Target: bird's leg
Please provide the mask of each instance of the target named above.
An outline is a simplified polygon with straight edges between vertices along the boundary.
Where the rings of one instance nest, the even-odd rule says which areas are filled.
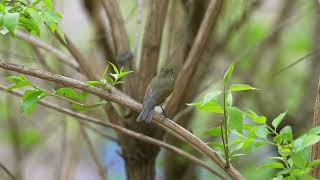
[[[164,119],[163,117],[162,122],[164,121],[164,120],[167,116],[163,107],[161,106],[160,106],[162,110],[163,115],[164,113]]]

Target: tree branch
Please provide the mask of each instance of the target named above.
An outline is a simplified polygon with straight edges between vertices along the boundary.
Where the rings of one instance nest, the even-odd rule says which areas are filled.
[[[314,127],[316,127],[320,125],[320,76],[319,78],[319,82],[317,90],[317,94],[315,103],[314,108],[313,126]],[[315,160],[320,159],[320,143],[318,143],[312,146],[311,156],[311,160]],[[311,175],[315,178],[320,178],[320,168],[319,166],[312,168]]]
[[[204,162],[196,157],[188,153],[183,151],[178,148],[171,145],[145,135],[138,133],[135,132],[125,128],[108,122],[104,122],[101,120],[76,112],[66,108],[62,108],[61,106],[54,104],[44,100],[42,100],[38,103],[44,106],[57,111],[71,116],[83,120],[82,124],[83,123],[86,122],[91,123],[105,127],[114,129],[115,130],[122,133],[123,134],[143,141],[162,147],[174,152],[198,165],[203,167],[217,176],[223,179],[228,179],[218,173],[219,172],[217,172]],[[8,87],[7,87],[0,85],[0,90],[4,91],[11,94],[21,97],[24,95],[20,92],[14,90],[8,91]]]
[[[1,68],[25,74],[64,85],[82,90],[91,93],[108,100],[112,101],[130,109],[137,112],[142,110],[142,105],[129,97],[122,94],[118,92],[113,89],[110,91],[106,91],[102,89],[86,84],[83,82],[76,80],[63,76],[55,74],[32,68],[29,68],[15,64],[9,63],[0,62],[0,66]],[[167,118],[163,118],[160,114],[155,114],[153,118],[153,122],[163,128],[168,132],[173,135],[190,145],[194,148],[199,152],[205,155],[219,166],[224,169],[225,163],[223,159],[205,143],[188,131],[179,125]],[[230,168],[225,170],[229,175],[235,179],[243,179],[242,175],[233,167],[231,165]]]
[[[194,72],[197,66],[200,62],[199,60],[205,46],[208,40],[213,28],[217,21],[221,8],[222,8],[223,0],[211,0],[199,29],[199,30],[196,36],[195,41],[187,57],[186,61],[178,75],[172,97],[168,103],[166,109],[166,111],[169,117],[173,116],[175,112],[177,112],[179,107],[182,102],[183,98],[185,95],[188,88],[187,88]]]
[[[84,128],[82,123],[80,121],[79,126],[80,134],[81,134],[84,139],[84,140],[88,147],[88,149],[95,163],[97,170],[97,171],[99,175],[101,180],[106,180],[107,178],[106,171],[103,166],[99,158],[87,133]]]
[[[94,79],[98,79],[97,75],[91,70],[89,65],[89,61],[87,61],[75,45],[71,40],[66,34],[64,34],[66,42],[66,45],[64,42],[62,38],[57,34],[55,34],[56,37],[68,50],[78,63],[81,71],[85,74],[86,77],[93,80]]]
[[[37,38],[22,31],[17,30],[15,33],[16,37],[17,37],[27,42],[36,47],[42,48],[43,49],[51,53],[52,54],[59,60],[64,64],[65,64],[78,71],[79,71],[79,64],[71,58],[59,50],[48,44],[38,39]]]

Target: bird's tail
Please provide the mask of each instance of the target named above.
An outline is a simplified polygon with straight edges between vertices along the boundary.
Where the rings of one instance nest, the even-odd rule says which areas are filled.
[[[136,120],[138,121],[136,122],[146,121],[144,122],[150,123],[152,119],[153,112],[152,108],[151,110],[149,109],[143,109],[139,116],[138,116]]]

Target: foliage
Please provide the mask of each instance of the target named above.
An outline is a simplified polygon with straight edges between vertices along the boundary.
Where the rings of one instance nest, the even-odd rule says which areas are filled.
[[[233,63],[228,69],[224,77],[224,91],[209,92],[202,100],[188,105],[195,107],[200,110],[217,113],[223,113],[224,117],[224,123],[219,127],[213,127],[204,132],[204,135],[215,137],[222,137],[222,143],[214,142],[207,143],[212,146],[218,153],[220,155],[225,157],[227,164],[239,156],[243,156],[251,150],[256,150],[261,147],[267,145],[275,146],[278,150],[279,156],[266,158],[266,162],[258,167],[263,168],[276,169],[277,171],[272,179],[313,179],[309,174],[312,168],[312,167],[320,165],[320,160],[311,161],[308,156],[308,149],[314,144],[320,141],[320,127],[316,127],[310,130],[306,133],[295,139],[293,137],[292,127],[286,126],[281,129],[278,128],[286,116],[286,112],[280,114],[271,121],[271,125],[267,124],[267,118],[264,116],[258,115],[253,111],[248,109],[244,111],[232,105],[232,92],[238,92],[248,90],[258,90],[250,85],[242,84],[233,84],[228,86],[234,67]],[[223,105],[221,105],[217,99],[221,95],[223,95]]]
[[[58,26],[58,24],[62,18],[61,14],[53,10],[53,5],[51,0],[34,0],[31,2],[25,0],[21,0],[17,1],[0,1],[0,25],[1,33],[4,34],[9,33],[14,36],[15,29],[18,27],[22,28],[26,30],[32,34],[40,37],[40,32],[41,26],[45,25],[51,32],[56,33],[64,40],[64,35],[62,31]]]

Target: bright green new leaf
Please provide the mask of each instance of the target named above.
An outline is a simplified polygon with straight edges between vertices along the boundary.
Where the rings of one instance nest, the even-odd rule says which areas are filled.
[[[259,124],[265,124],[266,122],[266,117],[264,116],[260,116],[256,114],[256,113],[251,110],[248,110],[250,111],[246,113],[246,117],[247,115],[250,119],[252,121]]]
[[[249,85],[243,84],[232,84],[230,88],[228,89],[231,91],[240,91],[253,90],[257,90],[257,89]]]
[[[219,127],[215,127],[213,128],[212,128],[208,130],[203,133],[204,135],[208,135],[218,137],[216,136],[221,136],[221,128]]]
[[[277,162],[273,162],[271,163],[263,164],[263,165],[258,168],[263,168],[278,169],[285,169],[282,163]]]
[[[306,148],[313,145],[314,144],[315,144],[320,141],[320,135],[310,134],[309,135],[308,133],[300,137],[294,141],[294,148],[295,152],[298,152],[305,149]]]
[[[109,62],[109,63],[113,68],[113,69],[116,74],[120,74],[119,70],[118,69],[113,63]]]
[[[284,141],[288,141],[292,139],[293,138],[292,129],[290,126],[285,126],[285,127],[281,129],[280,134],[281,140]]]
[[[210,101],[205,103],[199,102],[188,104],[186,105],[191,106],[195,106],[197,109],[209,112],[219,113],[223,113],[223,109],[216,100],[212,100]]]
[[[78,92],[71,88],[67,87],[62,87],[64,88],[60,88],[54,92],[56,93],[56,94],[68,97],[74,99],[81,99],[81,95]]]
[[[0,12],[4,14],[5,14],[5,6],[4,5],[0,3]]]
[[[256,136],[261,138],[263,139],[267,139],[267,137],[269,133],[269,131],[266,125],[262,125],[258,126],[256,131],[255,132]]]
[[[43,19],[41,17],[39,13],[40,13],[37,9],[33,8],[28,8],[27,10],[31,17],[38,26],[42,24],[43,23]]]
[[[30,83],[28,79],[23,75],[18,75],[20,76],[10,76],[6,78],[9,81],[15,84],[13,84],[13,85],[8,88],[8,90],[10,90],[14,89],[19,88],[30,85]]]
[[[205,95],[203,99],[203,103],[209,102],[210,101],[216,99],[216,97],[220,95],[221,93],[222,95],[222,91],[214,91],[212,92],[211,92]]]
[[[224,76],[224,82],[226,85],[229,81],[232,75],[234,68],[234,63],[232,63],[228,68]]]
[[[19,13],[8,13],[4,15],[4,25],[7,29],[11,35],[14,35],[14,32],[18,24],[19,18]]]
[[[23,96],[23,102],[20,107],[20,112],[27,112],[27,114],[31,115],[33,111],[39,101],[44,98],[47,94],[45,92],[38,90],[26,90]]]
[[[275,118],[272,122],[272,126],[276,129],[278,126],[282,121],[286,115],[287,112],[283,112],[285,113],[282,113]]]
[[[235,107],[231,107],[228,112],[229,114],[230,121],[229,123],[229,127],[232,131],[232,129],[236,129],[238,132],[242,133],[243,125],[243,121],[244,117],[242,111],[239,109]]]
[[[87,81],[86,84],[93,86],[98,86],[102,84],[100,81]]]
[[[40,0],[34,0],[31,4],[31,6],[34,6],[40,3],[42,1]]]
[[[308,158],[306,156],[306,152],[302,151],[295,153],[291,155],[291,158],[295,167],[296,165],[299,168],[304,168],[306,167],[308,162]]]
[[[48,9],[52,9],[53,8],[53,4],[51,0],[43,0],[44,3]]]

